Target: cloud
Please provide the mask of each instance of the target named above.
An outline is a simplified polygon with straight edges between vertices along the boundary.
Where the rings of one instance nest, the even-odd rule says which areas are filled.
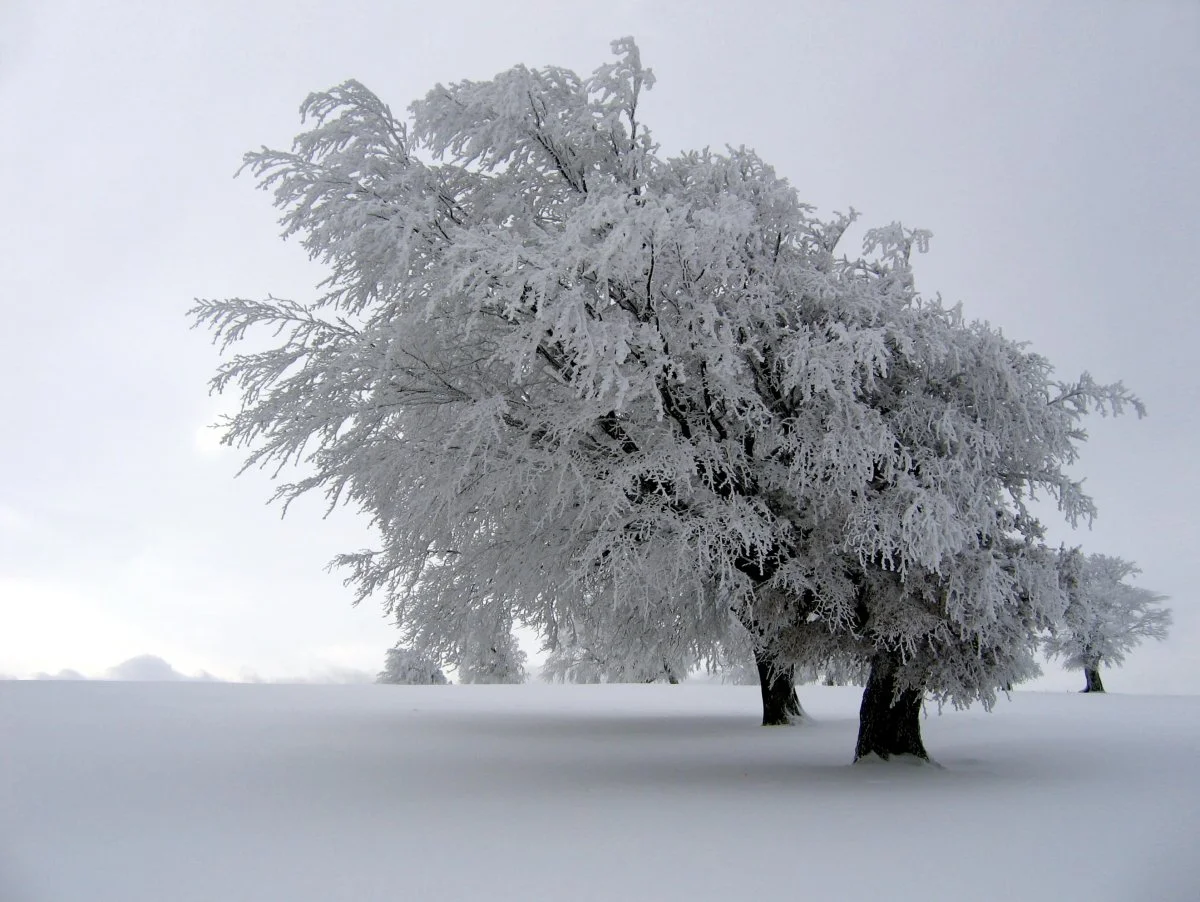
[[[20,641],[10,641],[0,645],[0,670],[21,675],[69,667],[86,674],[98,674],[111,662],[135,655],[158,644],[134,622],[136,612],[113,602],[103,587],[60,580],[53,575],[33,578],[0,574],[0,616],[6,637],[19,637]]]
[[[203,670],[191,675],[183,673],[162,657],[151,654],[142,654],[130,658],[93,677],[74,669],[64,668],[54,673],[43,671],[30,674],[24,678],[39,680],[69,681],[94,679],[127,682],[218,682],[308,684],[353,684],[374,683],[376,672],[324,662],[299,676],[264,676],[248,668],[241,668],[235,677],[229,678],[215,675]],[[0,680],[23,678],[0,673]]]
[[[39,672],[34,675],[32,679],[39,680],[60,680],[71,681],[88,679],[85,675],[73,669],[64,668],[55,673]]]
[[[264,676],[252,669],[243,667],[232,681],[242,683],[265,684],[355,684],[375,683],[376,672],[350,667],[324,664],[299,675]]]
[[[149,654],[144,654],[129,659],[107,670],[101,678],[107,680],[141,682],[194,681],[216,681],[216,677],[204,671],[194,676],[189,676],[181,673],[161,657]]]
[[[302,677],[274,679],[270,682],[287,683],[320,684],[348,684],[375,683],[376,673],[355,668],[330,665],[312,671],[307,675]]]
[[[13,506],[0,503],[0,533],[15,535],[28,533],[31,529],[31,524],[22,512]]]
[[[228,450],[226,446],[222,444],[222,438],[224,431],[218,426],[206,424],[195,429],[193,433],[193,448],[201,457],[212,458],[221,455]]]
[[[192,675],[187,675],[177,670],[165,659],[151,654],[143,654],[129,659],[107,670],[100,679],[136,682],[215,681],[226,681],[205,671]],[[331,664],[322,664],[301,677],[264,678],[252,671],[243,669],[239,674],[237,682],[303,683],[314,684],[354,684],[375,682],[375,673],[356,668]]]

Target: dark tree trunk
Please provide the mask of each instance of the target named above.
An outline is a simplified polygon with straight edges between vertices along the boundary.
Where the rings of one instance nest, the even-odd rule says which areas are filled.
[[[759,676],[763,710],[763,726],[789,725],[800,721],[805,716],[795,689],[794,666],[781,667],[763,653],[756,651],[755,658]]]
[[[1084,670],[1086,685],[1082,692],[1088,693],[1093,692],[1105,693],[1105,689],[1101,680],[1098,665],[1085,667]]]
[[[908,689],[896,694],[896,676],[899,660],[895,652],[879,651],[872,658],[869,677],[861,703],[858,739],[855,754],[856,761],[872,753],[885,760],[895,755],[910,755],[928,761],[929,757],[924,747],[920,730],[920,717],[923,695],[921,691]]]

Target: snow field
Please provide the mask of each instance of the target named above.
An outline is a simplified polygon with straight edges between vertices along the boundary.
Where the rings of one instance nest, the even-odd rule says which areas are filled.
[[[927,746],[941,767],[876,762],[851,766],[859,693],[853,688],[803,687],[801,698],[814,722],[796,728],[759,728],[757,688],[727,686],[296,686],[192,683],[0,682],[0,901],[9,902],[356,902],[379,900],[732,900],[762,898],[928,900],[1193,900],[1200,897],[1200,778],[1200,698],[1017,693],[993,712],[930,712],[923,724]]]

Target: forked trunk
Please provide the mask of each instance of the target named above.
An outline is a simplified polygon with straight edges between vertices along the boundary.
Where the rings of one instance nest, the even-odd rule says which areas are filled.
[[[909,755],[928,761],[929,757],[921,739],[920,718],[923,694],[920,690],[907,689],[896,694],[896,674],[900,663],[896,652],[880,650],[872,657],[868,681],[862,699],[855,761],[873,754],[882,759],[888,759],[896,755]]]
[[[1084,670],[1086,685],[1082,691],[1086,693],[1095,692],[1103,693],[1105,690],[1102,682],[1097,663],[1097,665],[1085,667]]]
[[[763,726],[787,725],[799,722],[805,716],[795,689],[795,666],[779,666],[762,652],[756,651],[755,657],[760,683],[763,711]]]

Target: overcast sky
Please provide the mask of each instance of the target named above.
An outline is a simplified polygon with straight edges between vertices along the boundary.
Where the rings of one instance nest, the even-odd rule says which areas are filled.
[[[1107,683],[1115,691],[1195,691],[1200,679],[1200,619],[1193,592],[1200,527],[1197,237],[1200,233],[1200,4],[1193,0],[897,3],[496,2],[195,2],[0,0],[0,464],[0,674],[20,676],[69,669],[94,676],[135,655],[157,655],[179,672],[225,677],[310,678],[378,669],[395,632],[375,604],[351,608],[351,593],[323,567],[335,553],[368,545],[372,538],[349,512],[323,521],[319,503],[297,504],[281,522],[266,475],[235,476],[239,459],[204,428],[221,410],[206,385],[219,359],[205,334],[189,330],[185,311],[197,297],[309,297],[320,275],[297,246],[281,242],[270,198],[233,174],[246,150],[285,145],[300,128],[297,108],[307,94],[356,77],[399,111],[439,81],[487,78],[516,63],[563,65],[584,73],[609,60],[609,40],[632,33],[659,81],[644,103],[644,118],[665,152],[727,144],[752,146],[824,213],[856,207],[870,226],[898,220],[934,231],[931,252],[917,261],[918,285],[1032,343],[1067,378],[1086,368],[1103,381],[1122,379],[1147,402],[1148,418],[1095,422],[1080,467],[1101,511],[1090,534],[1054,525],[1053,538],[1139,561],[1144,585],[1172,596],[1177,625],[1168,643],[1143,648]],[[1073,689],[1081,678],[1051,670],[1039,686]]]

